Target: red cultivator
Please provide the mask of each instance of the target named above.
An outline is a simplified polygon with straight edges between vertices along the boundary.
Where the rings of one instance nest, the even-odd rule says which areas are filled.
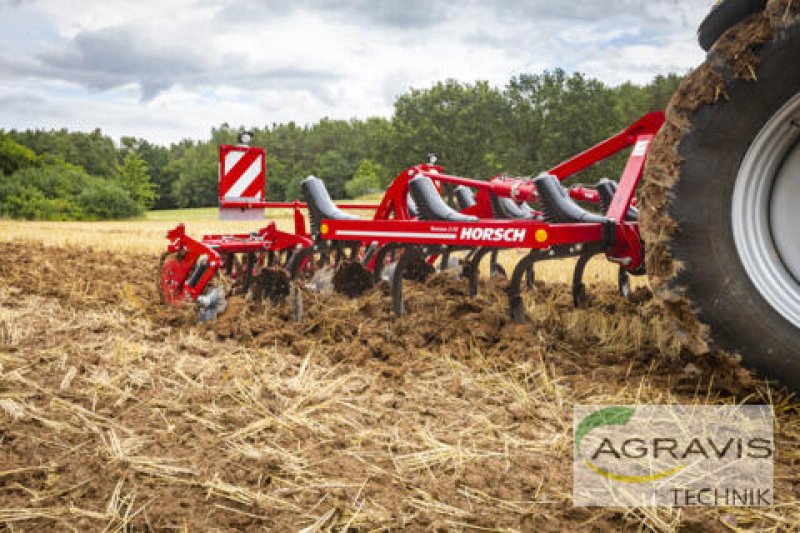
[[[634,194],[642,173],[649,145],[665,119],[660,111],[646,115],[625,130],[532,179],[497,176],[485,182],[445,174],[435,163],[416,165],[396,176],[379,205],[334,205],[321,181],[311,176],[301,183],[306,202],[282,203],[260,201],[264,188],[263,149],[241,146],[220,148],[220,205],[225,218],[261,217],[263,208],[290,207],[294,210],[295,233],[280,232],[274,222],[255,233],[234,235],[208,235],[197,241],[186,234],[182,224],[166,234],[171,242],[162,262],[161,286],[165,303],[174,304],[196,301],[201,307],[201,319],[211,319],[224,308],[225,294],[231,292],[278,300],[289,292],[289,280],[305,276],[318,280],[344,259],[361,265],[373,281],[386,277],[391,285],[394,312],[398,316],[403,313],[402,280],[433,271],[438,260],[441,269],[451,266],[455,252],[465,254],[460,263],[475,295],[482,258],[491,257],[491,273],[502,270],[496,262],[497,252],[504,249],[529,250],[512,271],[509,288],[510,313],[517,322],[524,319],[521,303],[521,283],[533,281],[535,262],[550,259],[578,256],[571,286],[576,306],[584,302],[583,270],[590,257],[601,253],[620,267],[620,290],[628,292],[627,275],[643,273],[643,244],[640,240]],[[632,150],[620,181],[602,180],[594,189],[580,186],[564,188],[559,182],[632,145]],[[442,184],[454,185],[457,209],[447,204],[441,197]],[[341,209],[375,209],[374,218],[366,221]],[[595,205],[593,210],[584,209],[577,202]],[[307,232],[304,210],[308,211],[310,227]]]

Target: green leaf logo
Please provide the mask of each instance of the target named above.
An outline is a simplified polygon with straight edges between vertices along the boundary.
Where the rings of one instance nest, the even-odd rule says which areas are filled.
[[[618,406],[614,406],[601,409],[590,414],[581,421],[576,430],[575,439],[576,448],[580,451],[580,444],[584,436],[592,430],[598,427],[613,425],[626,425],[636,410],[632,407]]]

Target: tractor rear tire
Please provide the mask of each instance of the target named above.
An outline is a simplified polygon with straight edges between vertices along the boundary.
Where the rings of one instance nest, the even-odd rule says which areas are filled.
[[[751,44],[747,49],[753,54],[752,76],[738,77],[741,55],[711,54],[703,67],[692,73],[672,101],[666,114],[683,133],[659,148],[676,151],[677,179],[661,192],[672,227],[668,248],[675,266],[667,277],[661,266],[654,283],[667,300],[688,302],[702,322],[709,326],[714,346],[742,354],[744,364],[790,387],[800,390],[800,67],[800,20],[789,27],[776,28],[765,42]],[[691,109],[687,101],[698,96],[691,92],[691,83],[699,83],[717,80],[722,96]],[[647,179],[659,180],[659,163],[648,164]],[[644,234],[656,235],[661,230],[644,221]],[[747,31],[742,30],[737,38],[746,39]]]
[[[747,17],[763,10],[766,4],[766,0],[726,0],[717,4],[702,22],[698,30],[698,43],[704,51],[708,51],[720,37],[723,33]]]

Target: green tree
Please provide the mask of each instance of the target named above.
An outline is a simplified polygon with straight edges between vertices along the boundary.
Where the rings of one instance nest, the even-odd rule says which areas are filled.
[[[117,150],[112,139],[104,135],[100,129],[96,129],[89,133],[81,132],[70,132],[65,129],[48,131],[40,130],[28,130],[20,132],[10,132],[15,141],[28,147],[41,156],[48,163],[66,162],[82,167],[87,173],[97,176],[110,176],[115,170],[117,163]]]
[[[510,106],[502,93],[485,82],[478,82],[472,85],[449,80],[425,90],[414,89],[398,98],[395,103],[394,126],[394,146],[395,156],[392,166],[398,171],[404,167],[425,161],[428,153],[435,153],[448,172],[471,177],[488,177],[503,170],[510,141],[507,125],[510,119]]]
[[[218,204],[218,147],[207,142],[205,143],[191,144],[185,148],[182,154],[167,165],[165,171],[173,173],[178,177],[172,183],[172,195],[178,207],[193,207],[212,206]]]
[[[82,218],[94,220],[121,218],[128,218],[142,213],[142,206],[128,195],[126,191],[117,184],[111,181],[98,178],[94,178],[89,185],[76,196],[75,201],[80,207],[83,214]]]
[[[130,152],[135,152],[146,164],[150,178],[156,189],[157,197],[153,206],[154,209],[167,209],[177,207],[171,195],[172,182],[178,177],[164,170],[173,155],[173,148],[153,144],[144,139],[126,136],[121,139],[120,157],[123,159]]]
[[[348,197],[353,198],[359,197],[371,192],[376,192],[380,190],[380,182],[377,165],[369,159],[364,159],[357,169],[352,179],[345,183],[345,189]]]
[[[534,75],[525,74],[512,78],[506,90],[506,94],[511,103],[513,120],[510,125],[514,134],[513,142],[515,150],[513,167],[521,174],[537,174],[584,150],[610,135],[626,125],[619,111],[614,91],[598,80],[590,79],[579,73],[568,75],[561,69]],[[602,163],[582,174],[580,180],[592,182],[616,170],[615,161]]]
[[[287,171],[285,164],[272,154],[268,153],[266,160],[266,198],[273,201],[288,200],[287,195],[287,189],[291,178]]]
[[[19,184],[13,192],[9,191],[4,195],[1,211],[4,216],[33,220],[46,220],[55,221],[78,220],[85,218],[85,214],[73,198],[48,198],[40,189],[24,184]]]
[[[157,197],[157,191],[155,186],[151,181],[147,166],[144,160],[134,152],[129,152],[124,159],[122,165],[118,166],[116,173],[118,182],[123,189],[127,191],[128,195],[142,211],[146,210],[152,207]]]
[[[301,188],[300,184],[307,176],[296,174],[291,176],[287,183],[285,195],[286,195],[285,199],[288,201],[292,201],[296,199],[303,200]]]
[[[38,158],[34,151],[27,147],[17,142],[8,135],[4,134],[0,136],[0,173],[10,175],[19,169],[34,166],[37,162]]]
[[[355,169],[355,165],[348,160],[341,152],[335,149],[331,149],[323,153],[319,158],[315,166],[315,174],[324,181],[329,192],[332,198],[343,198],[345,194],[344,183],[351,178]]]
[[[62,162],[21,169],[0,181],[0,214],[14,218],[49,220],[91,220],[128,217],[140,214],[142,210],[119,184],[104,178],[91,176],[81,167]]]

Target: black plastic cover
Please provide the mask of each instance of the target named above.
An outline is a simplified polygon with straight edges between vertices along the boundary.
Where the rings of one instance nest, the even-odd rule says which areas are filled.
[[[308,206],[311,225],[311,234],[315,235],[319,234],[321,220],[325,219],[338,220],[358,220],[362,219],[358,215],[347,213],[338,208],[333,202],[322,180],[313,176],[309,176],[301,182],[301,190]]]
[[[409,181],[409,187],[411,195],[416,204],[420,220],[463,222],[476,221],[479,219],[474,216],[461,214],[453,209],[444,202],[431,179],[425,176],[417,176]]]
[[[599,195],[603,212],[607,213],[610,207],[618,186],[617,182],[604,178],[599,181],[595,187]],[[634,206],[630,206],[627,212],[626,219],[628,221],[638,221],[638,211]]]
[[[499,196],[492,194],[491,199],[494,213],[497,218],[508,219],[529,220],[534,218],[533,210],[526,203],[518,204],[510,198]]]
[[[470,188],[464,185],[460,185],[454,188],[454,193],[458,207],[462,210],[464,210],[474,206],[476,202],[474,194]]]
[[[570,198],[567,191],[563,188],[557,178],[549,174],[542,174],[533,180],[539,195],[541,205],[547,221],[558,223],[602,223],[606,224],[610,222],[606,217],[586,211]]]
[[[408,212],[410,216],[415,218],[419,216],[418,210],[416,204],[413,199],[409,191],[406,196],[406,205]]]

